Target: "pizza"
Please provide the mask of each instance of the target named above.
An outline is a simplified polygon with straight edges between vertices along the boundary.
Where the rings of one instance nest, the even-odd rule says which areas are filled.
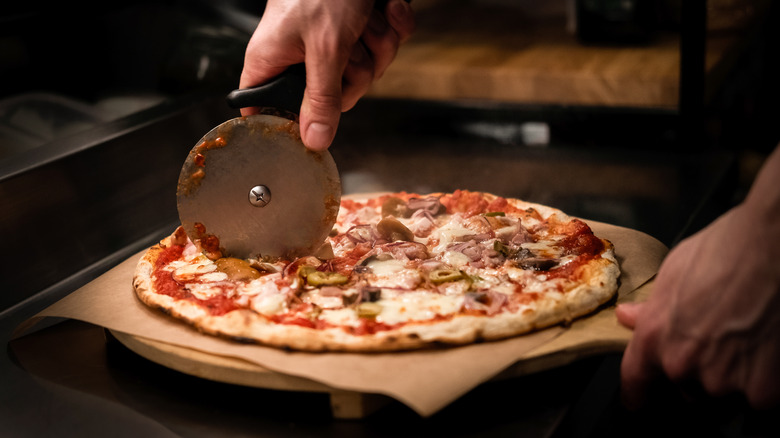
[[[203,229],[200,238],[190,239],[181,227],[143,254],[134,273],[134,292],[143,303],[191,325],[205,333],[268,346],[305,351],[382,352],[462,345],[517,336],[590,314],[615,297],[620,273],[612,243],[595,235],[586,223],[554,208],[487,193],[461,190],[450,193],[417,194],[406,192],[344,197],[333,229],[317,253],[289,260],[261,255],[248,259],[224,257],[218,241]]]

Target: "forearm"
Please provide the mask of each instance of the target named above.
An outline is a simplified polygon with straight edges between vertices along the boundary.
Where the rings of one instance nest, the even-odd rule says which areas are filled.
[[[744,207],[756,214],[757,219],[774,228],[775,233],[780,233],[780,146],[778,146],[766,160],[764,164],[756,178],[744,203]]]

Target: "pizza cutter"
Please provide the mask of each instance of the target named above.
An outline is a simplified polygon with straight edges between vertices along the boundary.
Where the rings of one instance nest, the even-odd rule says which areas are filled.
[[[341,197],[340,179],[334,160],[328,151],[311,151],[302,144],[297,118],[305,86],[304,65],[300,64],[292,67],[271,82],[251,89],[235,90],[227,96],[228,103],[232,108],[261,107],[261,114],[231,119],[214,128],[201,138],[188,154],[180,173],[177,188],[177,205],[182,226],[191,240],[216,237],[223,255],[240,258],[282,257],[291,258],[313,253],[322,246],[336,219]]]

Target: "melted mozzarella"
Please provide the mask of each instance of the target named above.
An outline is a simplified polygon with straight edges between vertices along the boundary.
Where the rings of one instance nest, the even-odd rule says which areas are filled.
[[[526,217],[521,220],[521,222],[525,228],[532,228],[541,224],[543,222],[539,220],[531,217]]]
[[[446,247],[455,241],[459,237],[461,237],[475,234],[474,231],[464,226],[461,221],[459,216],[453,215],[450,221],[440,227],[432,232],[430,238],[438,241],[437,246],[431,249],[435,253],[441,253],[445,251]]]
[[[283,293],[276,282],[282,278],[282,273],[275,273],[273,274],[269,274],[253,280],[243,285],[239,289],[239,295],[258,296],[265,296]]]
[[[287,310],[287,302],[285,294],[262,294],[256,296],[250,300],[250,307],[260,314],[271,315],[277,314]]]
[[[371,284],[378,287],[392,288],[413,289],[419,285],[422,281],[422,275],[415,269],[401,269],[403,270],[382,275],[376,275],[371,279]]]
[[[563,266],[571,262],[576,259],[577,259],[577,255],[569,255],[567,256],[561,257],[559,260],[558,266]]]
[[[370,268],[373,273],[378,276],[387,276],[401,271],[405,269],[405,264],[401,261],[393,259],[387,260],[373,260],[365,265]]]
[[[376,317],[376,322],[388,324],[404,323],[417,320],[428,320],[438,315],[447,315],[457,313],[463,305],[463,295],[445,295],[424,291],[414,291],[397,294],[390,294],[383,292],[383,297],[388,295],[387,299],[381,299],[376,302],[382,310]],[[355,309],[349,307],[324,309],[319,315],[319,319],[331,324],[339,325],[358,326],[360,321]]]
[[[360,208],[353,212],[348,211],[340,208],[335,227],[340,233],[343,233],[350,229],[352,226],[360,224],[375,223],[380,219],[381,213],[375,208],[366,206],[361,208]]]
[[[371,270],[371,284],[378,287],[413,289],[422,282],[422,277],[418,270],[414,269],[407,269],[403,261],[392,259],[381,261],[377,259],[366,264]]]
[[[462,305],[463,301],[463,296],[445,295],[422,291],[414,291],[401,294],[394,300],[379,300],[378,303],[382,306],[382,310],[376,318],[377,321],[388,324],[392,324],[418,320],[427,320],[439,315],[448,315],[458,312]]]
[[[228,275],[226,273],[219,271],[213,271],[208,273],[204,274],[199,277],[199,280],[205,282],[219,282],[224,281],[228,279]]]
[[[442,256],[442,261],[453,267],[458,268],[462,267],[468,264],[471,258],[460,252],[452,251],[446,251]]]
[[[560,279],[554,279],[547,282],[547,275],[537,271],[520,269],[518,268],[511,267],[507,269],[507,273],[510,279],[515,282],[524,286],[523,291],[529,293],[544,293],[546,294],[557,293],[559,284],[563,283],[566,280]]]
[[[191,283],[188,288],[190,293],[197,298],[202,300],[206,300],[222,293],[222,288],[216,286],[210,283]]]
[[[326,296],[319,294],[317,290],[315,290],[310,293],[303,294],[301,298],[304,302],[308,302],[317,306],[323,309],[332,309],[339,308],[343,307],[343,298],[340,296]]]
[[[321,312],[319,316],[319,319],[331,324],[338,325],[357,326],[359,323],[359,319],[354,309],[348,308],[343,308],[339,309],[326,309]]]
[[[554,279],[546,282],[546,275],[535,278],[535,281],[527,282],[524,288],[524,292],[533,293],[544,293],[548,297],[557,298],[561,298],[562,296],[558,290],[558,285],[563,283],[564,279]]]
[[[462,295],[469,291],[470,285],[467,281],[454,281],[452,282],[448,282],[443,284],[438,287],[438,291],[445,295]]]
[[[381,218],[380,213],[374,208],[366,206],[360,209],[355,212],[357,220],[362,223],[376,223]]]
[[[285,285],[282,281],[282,273],[278,272],[260,277],[249,282],[241,286],[238,291],[240,297],[249,297],[249,307],[261,314],[271,315],[281,313],[288,310],[288,298],[293,289],[292,286]]]
[[[213,262],[207,258],[201,257],[189,262],[175,262],[168,265],[168,268],[173,270],[173,278],[178,281],[186,281],[194,279],[195,277],[214,272],[218,269]]]

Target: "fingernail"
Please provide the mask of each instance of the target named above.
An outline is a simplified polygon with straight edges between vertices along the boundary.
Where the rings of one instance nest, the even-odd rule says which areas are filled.
[[[394,20],[399,21],[405,20],[408,14],[409,6],[407,2],[403,1],[396,1],[389,4],[388,12]]]
[[[322,123],[314,122],[309,125],[306,137],[306,146],[313,150],[323,150],[328,148],[333,139],[334,133],[333,129],[328,125]]]
[[[621,303],[617,304],[616,308],[624,309],[627,311],[629,311],[637,308],[641,304],[637,302],[623,302],[625,303]]]

